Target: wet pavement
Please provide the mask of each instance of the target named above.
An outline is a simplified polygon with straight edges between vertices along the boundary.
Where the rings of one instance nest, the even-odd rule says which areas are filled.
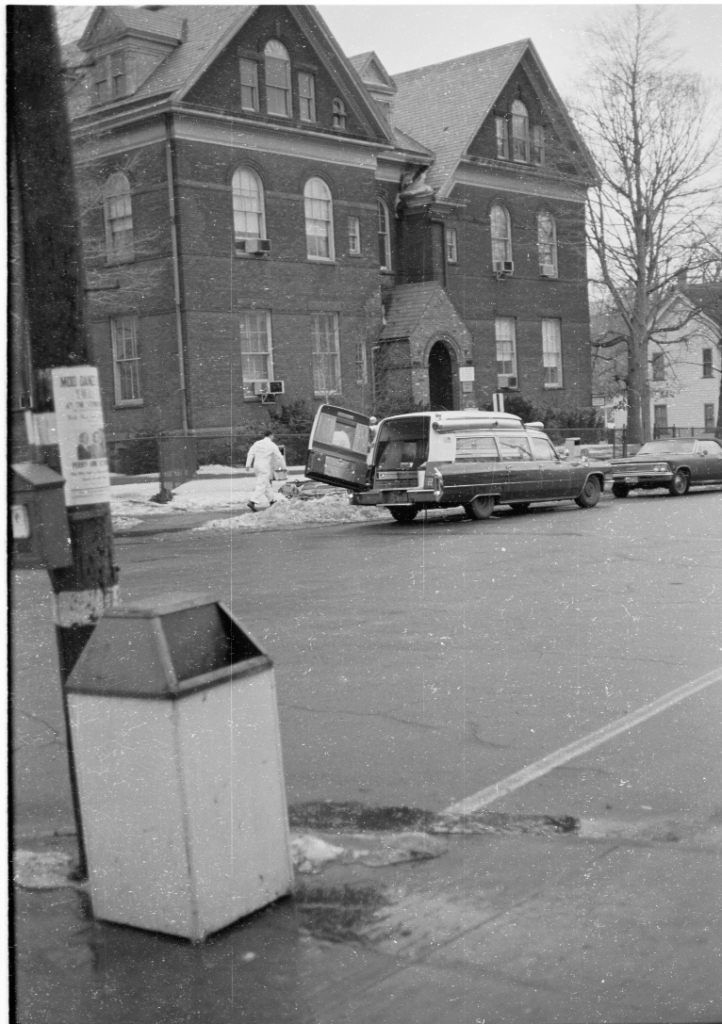
[[[489,812],[454,821],[416,808],[368,809],[359,804],[313,804],[291,808],[292,837],[342,852],[330,860],[299,862],[293,894],[197,944],[95,920],[85,888],[71,882],[44,891],[15,886],[17,1017],[18,1024],[307,1024],[440,1024],[605,1021],[718,1021],[722,1004],[722,895],[722,819],[705,821],[591,822]],[[73,836],[23,842],[24,848],[76,854]],[[359,829],[365,814],[375,829]]]

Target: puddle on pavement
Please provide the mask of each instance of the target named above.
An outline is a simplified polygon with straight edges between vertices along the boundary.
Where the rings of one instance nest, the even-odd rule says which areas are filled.
[[[511,814],[484,810],[466,815],[449,815],[406,806],[371,807],[358,802],[328,802],[297,803],[289,809],[289,820],[292,829],[307,829],[325,832],[352,832],[413,831],[434,834],[473,834],[498,833],[555,834],[576,832],[579,827],[579,819],[572,816],[532,815]]]
[[[383,908],[390,906],[392,902],[382,886],[363,884],[356,885],[344,884],[333,886],[298,885],[294,893],[294,903],[301,928],[314,938],[334,942],[362,941],[365,933],[375,923],[377,912]]]

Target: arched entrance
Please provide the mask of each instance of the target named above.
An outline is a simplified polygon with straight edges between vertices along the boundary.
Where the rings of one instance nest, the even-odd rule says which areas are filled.
[[[452,371],[452,358],[449,349],[443,341],[437,341],[432,347],[429,353],[428,362],[429,394],[431,410],[454,410],[454,393]]]

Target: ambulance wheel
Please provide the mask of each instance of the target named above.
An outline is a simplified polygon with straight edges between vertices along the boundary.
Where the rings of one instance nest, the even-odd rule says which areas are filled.
[[[417,516],[419,509],[415,504],[410,506],[387,506],[390,513],[397,522],[403,524],[412,522]]]
[[[491,516],[494,509],[494,500],[493,496],[477,496],[464,506],[465,511],[470,518],[476,520],[483,520],[487,519]]]
[[[601,486],[597,477],[591,475],[585,483],[579,495],[574,499],[578,506],[582,508],[592,508],[599,502],[601,495]]]

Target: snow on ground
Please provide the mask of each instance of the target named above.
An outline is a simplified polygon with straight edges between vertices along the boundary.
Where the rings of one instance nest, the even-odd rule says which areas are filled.
[[[247,503],[255,487],[255,478],[227,467],[202,467],[201,475],[175,489],[171,502],[159,504],[150,499],[159,492],[159,480],[116,484],[111,489],[111,508],[115,529],[127,529],[142,522],[141,517],[173,516],[179,513],[229,511],[238,513],[228,518],[211,520],[196,529],[205,530],[230,530],[239,529],[255,531],[305,525],[359,522],[389,518],[388,511],[374,508],[350,506],[347,492],[340,490],[312,500],[286,499],[280,493],[274,506],[254,513],[247,509]],[[304,479],[302,472],[290,471],[289,478],[299,482]],[[273,486],[277,493],[281,483],[276,482]]]
[[[230,475],[222,478],[206,478],[194,479],[176,488],[172,501],[162,504],[152,502],[151,498],[159,493],[159,481],[131,483],[115,485],[111,489],[111,505],[113,518],[137,515],[172,514],[182,512],[196,512],[233,509],[244,507],[255,486],[254,477]]]
[[[304,501],[297,499],[285,499],[281,494],[272,507],[253,513],[241,515],[219,520],[212,520],[196,528],[198,530],[235,530],[239,529],[254,531],[283,528],[289,526],[361,522],[382,519],[389,519],[389,514],[385,509],[351,506],[348,497],[344,492],[328,494],[321,498]]]

